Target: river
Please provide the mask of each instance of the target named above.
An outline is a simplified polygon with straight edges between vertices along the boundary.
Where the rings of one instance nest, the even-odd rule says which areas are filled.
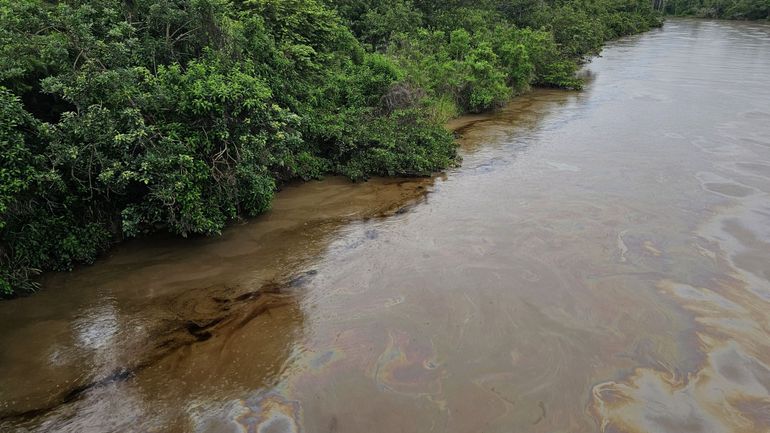
[[[464,164],[431,179],[378,179],[356,185],[336,178],[285,187],[266,215],[228,228],[221,237],[183,240],[155,238],[128,242],[97,263],[71,273],[46,275],[40,294],[0,303],[0,430],[46,432],[409,432],[545,432],[752,432],[770,432],[770,28],[767,24],[669,19],[663,28],[612,43],[584,69],[588,84],[583,92],[536,90],[517,98],[501,112],[456,121]]]

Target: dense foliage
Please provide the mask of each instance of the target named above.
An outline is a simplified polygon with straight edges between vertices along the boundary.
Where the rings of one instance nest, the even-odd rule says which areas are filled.
[[[458,113],[491,109],[532,85],[580,88],[574,73],[581,58],[597,52],[606,39],[641,31],[660,23],[648,0],[444,0],[239,0],[0,0],[0,293],[7,295],[33,289],[32,275],[42,270],[66,270],[78,263],[88,263],[119,239],[162,230],[182,235],[218,233],[232,218],[265,212],[277,187],[286,180],[316,178],[326,174],[341,174],[355,180],[375,175],[427,175],[456,161],[455,144],[442,123]]]
[[[691,15],[708,18],[718,18],[744,20],[770,20],[770,0],[669,0],[665,2],[665,9],[666,13],[674,15]]]

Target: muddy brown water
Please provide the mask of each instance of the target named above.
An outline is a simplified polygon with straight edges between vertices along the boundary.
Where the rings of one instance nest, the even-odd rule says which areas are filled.
[[[657,432],[770,432],[770,27],[764,24],[670,20],[663,29],[613,43],[585,69],[590,81],[583,93],[538,90],[518,98],[496,115],[459,120],[464,165],[432,179],[375,180],[357,185],[338,179],[286,187],[265,216],[230,228],[219,238],[180,241],[155,239],[127,243],[92,267],[46,277],[43,291],[32,297],[0,303],[0,431],[71,432]]]

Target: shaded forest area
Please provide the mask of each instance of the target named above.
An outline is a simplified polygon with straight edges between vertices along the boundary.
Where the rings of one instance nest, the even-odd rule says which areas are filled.
[[[358,181],[371,176],[425,176],[457,163],[456,145],[443,124],[456,115],[493,109],[531,86],[581,88],[575,73],[581,60],[599,51],[604,41],[661,25],[661,19],[649,0],[539,0],[533,1],[467,0],[68,0],[64,1],[18,0],[0,2],[0,295],[9,296],[35,290],[34,275],[46,270],[68,270],[78,263],[89,263],[119,240],[164,230],[181,236],[218,234],[229,221],[265,212],[282,182],[339,174]]]
[[[695,16],[705,18],[717,18],[737,20],[770,20],[770,0],[665,0],[664,9],[667,14],[682,16]]]

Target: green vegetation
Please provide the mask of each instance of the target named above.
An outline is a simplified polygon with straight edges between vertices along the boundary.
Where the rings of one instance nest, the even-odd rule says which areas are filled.
[[[648,0],[442,0],[97,0],[0,0],[0,293],[7,296],[36,288],[31,276],[43,270],[70,270],[76,263],[89,263],[118,240],[161,230],[184,236],[219,233],[229,220],[266,211],[280,183],[338,173],[357,181],[375,175],[427,175],[456,162],[455,143],[442,124],[455,114],[493,109],[531,85],[580,88],[574,73],[581,59],[598,51],[605,40],[645,30],[661,23]]]
[[[669,0],[665,2],[665,11],[667,14],[683,16],[686,15],[708,18],[717,18],[741,20],[770,20],[770,0]]]

